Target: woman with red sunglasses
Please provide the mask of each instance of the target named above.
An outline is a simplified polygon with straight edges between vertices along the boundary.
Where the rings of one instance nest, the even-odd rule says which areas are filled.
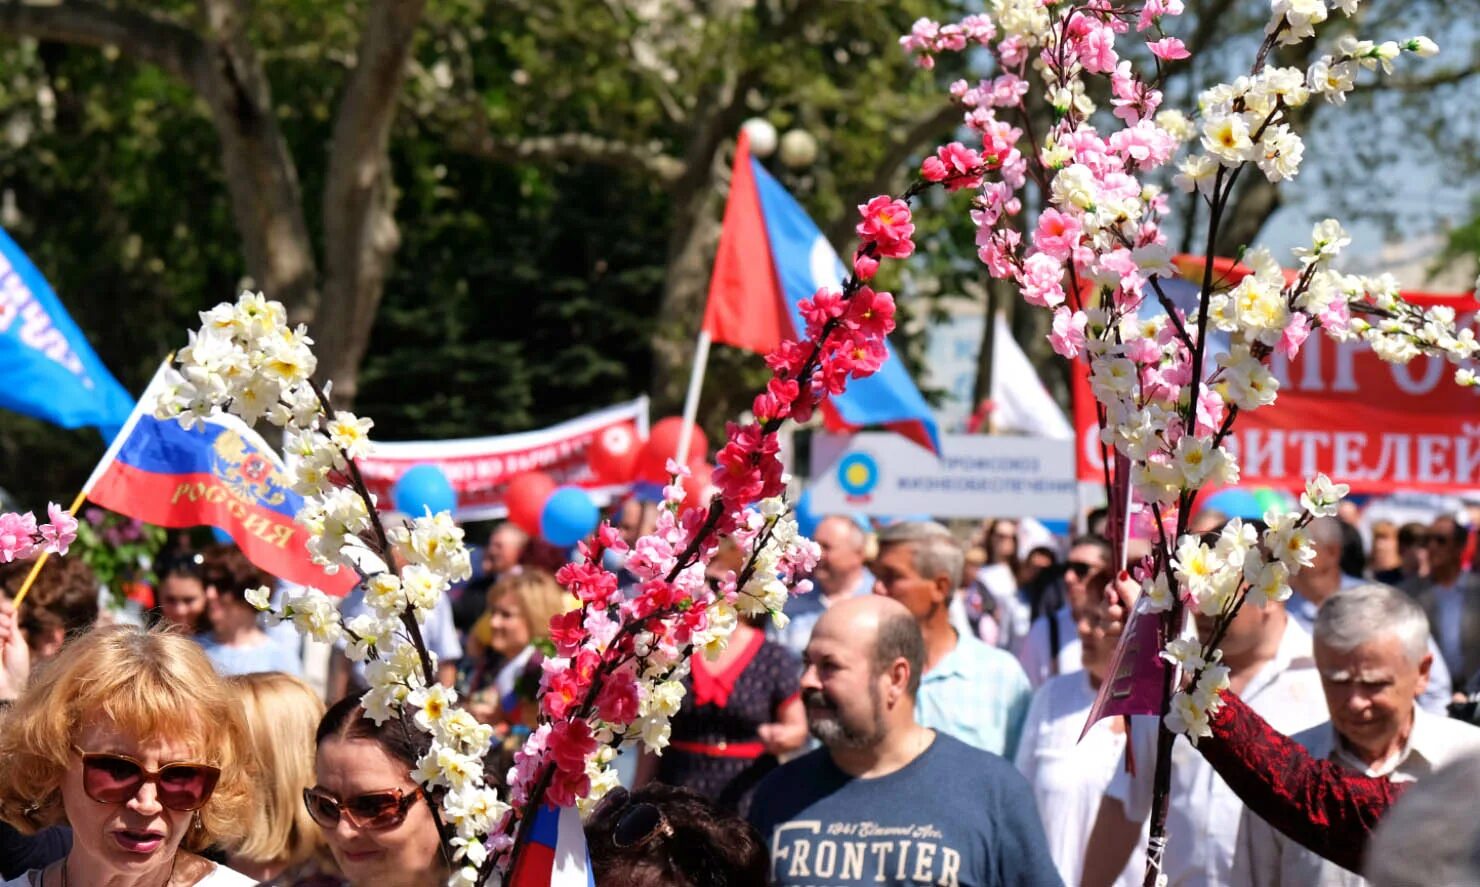
[[[249,753],[234,700],[199,647],[181,634],[110,625],[77,637],[38,673],[0,724],[0,817],[26,833],[61,823],[72,827],[72,849],[64,859],[11,880],[2,887],[84,887],[153,887],[187,885],[242,887],[255,882],[196,853],[243,835],[252,793],[246,763]]]
[[[315,785],[304,791],[304,804],[320,829],[341,872],[353,887],[430,887],[445,884],[449,870],[429,804],[434,803],[409,776],[419,758],[429,749],[429,737],[404,716],[388,718],[381,726],[368,718],[356,697],[347,697],[328,709],[316,732]]]

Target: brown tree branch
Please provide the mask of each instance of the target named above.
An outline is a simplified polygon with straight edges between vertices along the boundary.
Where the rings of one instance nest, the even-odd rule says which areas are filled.
[[[33,0],[0,0],[0,32],[22,35],[44,40],[101,48],[112,46],[132,57],[156,66],[185,81],[192,82],[197,61],[204,51],[201,38],[187,27],[160,17],[106,6],[91,0],[61,0],[57,2],[38,3]]]
[[[325,295],[317,329],[321,356],[320,373],[336,380],[336,396],[347,402],[356,394],[356,376],[380,302],[391,260],[401,241],[394,217],[394,196],[389,167],[388,146],[417,27],[425,8],[425,0],[376,0],[370,4],[358,47],[356,64],[347,81],[336,114],[323,199],[325,242]]]
[[[224,172],[235,223],[242,240],[247,264],[257,286],[271,298],[284,302],[294,322],[311,322],[318,305],[317,267],[303,209],[302,195],[295,162],[277,120],[266,71],[248,34],[246,0],[203,0],[201,6],[205,28],[205,50],[197,61],[193,82],[207,104],[221,145]]]
[[[1357,84],[1353,92],[1358,93],[1369,93],[1389,90],[1404,93],[1415,93],[1424,92],[1438,87],[1456,84],[1480,74],[1480,67],[1465,67],[1437,71],[1429,75],[1414,77],[1399,77],[1378,78]]]

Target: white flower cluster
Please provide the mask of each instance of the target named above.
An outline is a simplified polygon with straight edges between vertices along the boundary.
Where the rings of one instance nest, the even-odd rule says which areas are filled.
[[[764,542],[754,553],[753,568],[745,584],[738,588],[738,596],[734,605],[744,615],[770,614],[778,629],[785,626],[787,618],[781,611],[792,591],[782,577],[782,564],[804,556],[814,562],[821,555],[816,543],[800,535],[797,523],[784,500],[778,497],[762,501],[756,510],[747,515],[748,527],[736,535],[740,539],[760,539]],[[810,580],[801,580],[796,593],[803,593],[810,589]]]
[[[1394,61],[1405,51],[1420,57],[1430,57],[1438,53],[1438,47],[1431,39],[1420,35],[1402,42],[1388,41],[1377,43],[1347,35],[1338,40],[1335,53],[1325,55],[1315,61],[1308,70],[1306,81],[1312,93],[1320,95],[1332,104],[1341,105],[1356,86],[1356,79],[1362,70],[1375,70],[1379,67],[1386,73],[1392,73]]]
[[[1212,545],[1190,535],[1180,538],[1171,568],[1188,606],[1197,614],[1213,618],[1218,626],[1231,619],[1239,606],[1283,602],[1291,596],[1289,579],[1314,562],[1315,548],[1307,528],[1311,519],[1333,516],[1341,499],[1350,491],[1347,485],[1333,483],[1325,474],[1319,474],[1309,482],[1300,500],[1303,511],[1292,513],[1271,508],[1264,516],[1266,527],[1261,537],[1253,526],[1236,518],[1228,522]],[[1221,652],[1195,638],[1179,637],[1169,642],[1160,656],[1197,676],[1192,689],[1176,693],[1164,721],[1170,731],[1187,734],[1192,741],[1210,734],[1209,719],[1221,705],[1219,695],[1228,685],[1228,669],[1220,664]],[[1174,601],[1163,574],[1142,582],[1148,609],[1155,613],[1171,609]]]
[[[273,621],[291,621],[299,631],[327,644],[346,638],[349,658],[365,664],[368,690],[362,701],[368,715],[379,724],[409,704],[416,724],[432,738],[430,748],[411,775],[426,788],[441,791],[441,818],[452,827],[455,866],[449,883],[471,887],[488,855],[486,838],[509,809],[483,781],[483,763],[493,732],[456,706],[456,694],[427,680],[436,659],[411,637],[452,583],[469,577],[471,566],[461,531],[446,514],[418,516],[386,533],[387,549],[379,544],[373,501],[344,482],[354,460],[370,454],[372,421],[343,411],[327,414],[327,393],[316,390],[309,378],[317,364],[304,328],[289,329],[282,304],[245,292],[234,305],[224,303],[201,314],[202,325],[179,355],[154,412],[158,418],[176,420],[188,427],[223,409],[251,423],[264,419],[285,428],[285,455],[293,473],[292,488],[306,500],[295,519],[308,530],[308,554],[330,574],[348,566],[361,576],[367,612],[343,623],[336,601],[318,589],[305,588],[286,596],[274,611],[267,588],[253,590],[247,599]],[[404,562],[398,574],[390,562]]]
[[[1181,163],[1173,184],[1187,192],[1197,191],[1210,199],[1218,170],[1253,162],[1270,182],[1279,183],[1296,177],[1305,147],[1300,136],[1290,127],[1285,111],[1303,106],[1316,94],[1337,105],[1354,89],[1359,71],[1380,68],[1391,74],[1393,61],[1404,51],[1423,57],[1438,52],[1434,42],[1421,35],[1400,43],[1392,41],[1375,43],[1348,36],[1339,39],[1335,53],[1320,57],[1308,70],[1290,67],[1268,67],[1258,73],[1207,89],[1199,98],[1201,146],[1205,153],[1188,155]],[[1325,19],[1325,4],[1319,0],[1276,0],[1276,10],[1285,5],[1293,26],[1280,32],[1282,39],[1304,31],[1310,23]]]
[[[169,386],[156,411],[157,418],[176,418],[187,428],[225,406],[250,424],[264,418],[281,426],[293,420],[310,421],[320,413],[320,404],[309,380],[317,364],[304,326],[288,329],[284,306],[259,294],[243,293],[235,305],[223,303],[201,314],[202,328],[189,334],[189,344],[177,353],[178,368],[169,373]]]

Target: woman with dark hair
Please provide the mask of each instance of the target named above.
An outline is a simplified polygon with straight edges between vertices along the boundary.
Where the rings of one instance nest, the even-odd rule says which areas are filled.
[[[156,563],[159,582],[157,597],[158,616],[162,623],[178,627],[189,635],[202,635],[208,633],[211,627],[207,613],[211,596],[202,578],[204,555],[195,551],[181,551],[159,559]]]
[[[597,806],[585,826],[596,884],[626,887],[765,887],[768,882],[769,859],[764,842],[747,821],[719,811],[696,793],[684,789],[654,784],[630,793],[618,787]]]
[[[302,663],[294,651],[275,641],[258,624],[258,611],[245,597],[250,591],[271,584],[273,578],[253,565],[235,545],[218,545],[206,550],[201,570],[201,580],[207,592],[207,610],[211,625],[210,633],[200,636],[198,640],[220,673],[227,676],[272,671],[302,676]]]
[[[445,883],[449,871],[430,804],[437,802],[409,777],[418,760],[430,748],[430,737],[418,729],[404,713],[379,725],[367,717],[357,698],[346,697],[327,710],[316,733],[315,785],[303,792],[308,812],[320,829],[340,870],[354,887],[432,887]]]
[[[90,629],[99,617],[99,587],[92,569],[80,558],[47,560],[38,573],[19,618],[20,629],[29,647],[32,663],[39,664],[55,657],[67,639]],[[0,565],[0,591],[12,599],[16,596],[33,566],[32,561],[17,561]]]

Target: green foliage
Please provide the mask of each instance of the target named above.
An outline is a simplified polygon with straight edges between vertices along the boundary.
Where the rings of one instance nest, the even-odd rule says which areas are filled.
[[[1471,218],[1466,222],[1450,230],[1447,235],[1445,246],[1435,261],[1432,270],[1436,273],[1446,269],[1456,262],[1464,262],[1463,268],[1467,277],[1480,272],[1480,199],[1473,204]]]
[[[99,584],[107,587],[117,602],[121,603],[124,596],[124,584],[132,582],[155,582],[157,577],[153,571],[154,559],[166,541],[167,532],[162,528],[89,506],[79,518],[77,539],[69,553],[79,557],[89,566]]]

